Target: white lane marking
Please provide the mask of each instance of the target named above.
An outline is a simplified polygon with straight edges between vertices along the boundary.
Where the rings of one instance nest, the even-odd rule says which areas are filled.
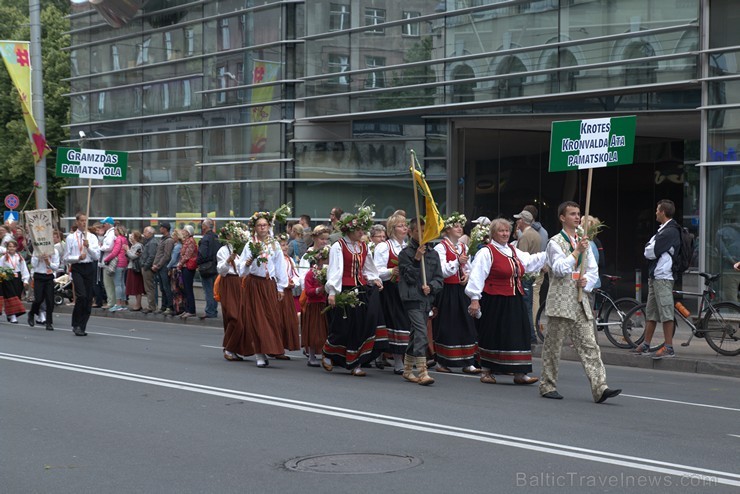
[[[647,400],[663,402],[692,406],[703,407],[724,410],[738,412],[740,412],[740,408],[736,408],[721,406],[690,402],[667,399],[651,397],[635,395],[625,394],[621,394],[620,396],[624,397]]]
[[[0,359],[89,374],[215,396],[241,400],[288,409],[411,430],[466,439],[601,463],[678,476],[702,477],[715,483],[740,487],[740,474],[726,472],[626,455],[618,454],[500,434],[390,416],[272,396],[214,387],[93,367],[10,354],[0,353]]]
[[[285,354],[292,358],[291,359],[295,358],[302,359],[307,359],[307,357],[301,354],[297,354],[293,352]],[[200,345],[200,347],[205,348],[223,350],[223,346],[205,345]],[[273,357],[269,357],[268,360],[278,360]]]
[[[728,434],[728,435],[733,437],[740,438],[740,435],[734,434]]]
[[[120,335],[107,333],[95,332],[87,331],[88,334],[108,336],[122,338],[135,339],[140,340],[151,341],[151,339],[149,338],[140,337],[124,335]],[[72,329],[60,328],[56,327],[54,328],[59,330],[68,332],[72,332]]]

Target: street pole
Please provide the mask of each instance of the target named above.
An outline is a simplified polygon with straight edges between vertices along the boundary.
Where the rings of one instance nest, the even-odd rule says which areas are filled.
[[[42,67],[41,44],[40,0],[29,0],[30,38],[31,75],[32,91],[32,113],[41,134],[45,136],[45,124],[43,90],[43,72]],[[40,161],[35,165],[35,180],[39,187],[35,192],[37,209],[47,209],[47,175],[46,158],[42,157]]]

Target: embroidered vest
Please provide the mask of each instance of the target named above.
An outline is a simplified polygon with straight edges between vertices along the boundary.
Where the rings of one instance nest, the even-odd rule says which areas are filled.
[[[578,291],[576,281],[569,275],[562,277],[556,277],[551,271],[550,276],[550,284],[547,297],[546,306],[546,314],[551,317],[559,317],[575,321],[578,311],[582,310],[585,314],[586,320],[592,320],[593,316],[589,304],[588,297],[584,294],[581,303],[578,302]],[[571,244],[559,233],[550,239],[550,242],[555,242],[557,246],[561,249],[566,256],[571,254]],[[587,249],[583,255],[582,262],[588,262],[588,253],[590,249]]]
[[[448,262],[456,260],[458,261],[458,267],[459,265],[459,258],[460,254],[458,254],[457,250],[453,244],[446,238],[442,240],[442,244],[445,250],[446,260]],[[444,284],[460,284],[460,276],[461,272],[459,266],[456,273],[444,279]],[[466,248],[465,244],[461,244],[463,250],[462,254],[466,254]]]
[[[524,269],[523,265],[516,255],[515,249],[510,246],[513,255],[510,257],[501,252],[489,243],[486,247],[491,251],[492,263],[488,276],[485,281],[483,291],[490,295],[514,296],[518,293],[523,294],[523,289],[521,283],[521,277],[524,273]]]
[[[366,280],[363,273],[363,269],[367,258],[368,250],[367,245],[361,242],[359,243],[360,249],[360,253],[353,253],[349,248],[344,238],[337,240],[340,242],[343,258],[343,264],[342,285],[353,287],[367,284]]]

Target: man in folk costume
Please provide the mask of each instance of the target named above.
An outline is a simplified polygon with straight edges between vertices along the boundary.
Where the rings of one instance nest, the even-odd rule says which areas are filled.
[[[546,304],[546,313],[549,318],[548,329],[542,352],[543,366],[539,390],[542,397],[553,399],[562,399],[556,388],[561,348],[564,337],[570,337],[590,382],[593,399],[596,403],[600,403],[621,393],[621,389],[611,389],[607,386],[605,370],[593,330],[593,316],[587,293],[592,290],[598,278],[598,269],[596,261],[589,252],[588,236],[576,234],[580,223],[580,207],[576,202],[568,201],[561,204],[558,209],[559,218],[563,228],[559,233],[551,238],[546,250],[551,279]],[[578,298],[579,287],[584,290],[580,302]],[[580,269],[585,262],[584,270]]]
[[[403,377],[408,381],[424,385],[434,384],[434,379],[428,375],[426,353],[428,345],[427,326],[427,321],[435,296],[442,292],[444,279],[440,265],[440,260],[436,251],[427,248],[426,244],[419,246],[419,238],[423,237],[424,223],[420,218],[413,218],[410,223],[410,240],[399,256],[399,293],[410,322],[411,336],[404,357]],[[414,364],[418,371],[418,377],[413,374]]]
[[[445,237],[433,248],[438,254],[444,279],[444,287],[436,302],[438,314],[433,320],[434,346],[437,364],[436,372],[450,373],[450,367],[462,367],[464,373],[479,374],[481,370],[475,366],[475,360],[478,349],[477,334],[473,318],[468,315],[467,310],[470,300],[464,292],[464,287],[468,280],[470,267],[467,245],[459,240],[463,234],[463,228],[468,219],[462,214],[455,212],[445,219]]]
[[[76,336],[86,336],[86,328],[90,315],[98,261],[101,255],[97,237],[93,234],[87,231],[87,216],[81,212],[76,215],[77,230],[67,235],[65,259],[70,268],[75,294],[75,303],[72,315],[72,323],[73,331]]]
[[[323,349],[322,367],[330,372],[335,364],[350,370],[352,375],[360,377],[367,375],[361,368],[362,364],[370,362],[381,352],[387,349],[387,335],[381,312],[379,292],[383,288],[376,267],[369,255],[369,248],[361,239],[365,232],[372,226],[374,213],[370,206],[361,206],[356,214],[346,214],[337,223],[337,227],[344,236],[332,245],[330,249],[326,288],[328,295],[328,303],[332,308],[328,314],[328,337]],[[353,295],[359,303],[349,304],[342,302]]]

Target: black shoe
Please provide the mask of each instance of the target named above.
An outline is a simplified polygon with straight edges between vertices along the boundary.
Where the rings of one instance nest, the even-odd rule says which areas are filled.
[[[551,391],[542,395],[543,398],[556,399],[558,400],[563,399],[563,396],[561,395],[556,391]]]
[[[48,324],[47,322],[45,330],[46,329],[48,331],[53,331],[54,329],[53,325],[49,323]]]
[[[88,334],[82,328],[78,327],[74,327],[73,330],[74,334],[77,336],[85,336]]]
[[[606,401],[607,399],[615,397],[620,394],[622,390],[620,389],[614,389],[614,390],[607,388],[602,394],[597,403],[602,403]]]
[[[28,316],[28,324],[30,327],[34,327],[35,325],[35,316],[31,313],[29,311]]]
[[[394,371],[393,371],[395,375],[402,375],[404,371],[403,369],[394,369]]]

